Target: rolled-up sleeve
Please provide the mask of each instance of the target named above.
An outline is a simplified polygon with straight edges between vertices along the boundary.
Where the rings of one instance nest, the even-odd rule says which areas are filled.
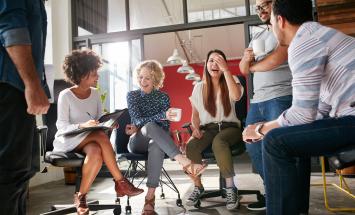
[[[26,4],[25,0],[0,0],[0,41],[2,46],[7,47],[18,45],[30,45],[31,43],[30,35],[27,27],[28,25],[26,15]]]

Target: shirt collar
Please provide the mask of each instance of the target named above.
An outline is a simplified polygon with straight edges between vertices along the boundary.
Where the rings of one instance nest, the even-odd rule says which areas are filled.
[[[145,93],[144,91],[140,90],[140,95],[143,97],[151,95],[154,95],[157,91],[158,90],[154,89],[149,93]]]

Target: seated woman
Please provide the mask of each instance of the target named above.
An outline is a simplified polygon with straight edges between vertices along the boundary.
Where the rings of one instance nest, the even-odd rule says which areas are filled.
[[[158,185],[165,154],[179,162],[183,167],[186,172],[194,176],[202,173],[205,169],[205,165],[198,164],[192,165],[191,161],[181,154],[178,148],[173,141],[169,134],[169,121],[175,117],[174,113],[169,109],[170,105],[170,100],[167,94],[158,90],[163,85],[163,81],[165,76],[161,65],[157,61],[149,60],[141,63],[136,68],[137,79],[140,89],[128,93],[127,98],[128,107],[131,118],[133,124],[127,125],[126,129],[126,133],[131,136],[128,145],[129,151],[135,153],[148,153],[147,170],[148,170],[147,183],[148,191],[145,198],[145,203],[142,214],[146,215],[155,214],[154,210],[155,190]]]
[[[74,194],[74,203],[77,209],[77,214],[89,214],[89,209],[85,199],[90,187],[101,168],[103,161],[107,166],[114,179],[116,195],[120,197],[125,195],[134,196],[143,192],[144,190],[136,188],[126,179],[122,175],[115,159],[115,154],[109,139],[105,132],[100,130],[84,132],[77,135],[71,136],[60,135],[63,133],[78,128],[90,127],[98,124],[97,120],[102,114],[101,103],[100,96],[96,87],[98,79],[98,70],[102,64],[101,60],[93,51],[87,50],[76,50],[66,56],[63,66],[64,72],[67,80],[75,85],[60,92],[58,99],[58,116],[56,124],[58,129],[53,143],[54,147],[54,151],[69,152],[73,151],[82,153],[86,155],[82,168],[82,177],[79,192]]]
[[[243,93],[243,88],[237,77],[233,77],[227,66],[225,54],[219,50],[213,50],[208,53],[204,69],[203,81],[195,85],[190,99],[192,106],[192,136],[187,145],[186,150],[186,156],[195,163],[202,163],[202,152],[212,144],[212,149],[222,176],[226,182],[226,192],[227,196],[226,201],[226,207],[230,210],[237,208],[239,205],[239,199],[237,189],[234,184],[233,179],[235,175],[230,147],[235,144],[242,144],[240,122],[236,116],[235,109],[235,102],[241,98]],[[188,198],[187,205],[191,206],[196,204],[201,195],[205,192],[201,181],[201,177],[193,178],[195,187],[193,191]]]

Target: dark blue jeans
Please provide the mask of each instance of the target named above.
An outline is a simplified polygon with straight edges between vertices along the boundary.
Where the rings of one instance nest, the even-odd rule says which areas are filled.
[[[284,96],[273,99],[267,101],[256,103],[252,103],[251,102],[246,121],[246,126],[252,124],[259,122],[266,121],[271,121],[276,119],[282,112],[290,107],[292,103],[292,96],[291,95],[287,96]],[[264,178],[263,174],[262,155],[261,147],[262,141],[257,142],[252,144],[246,144],[247,151],[252,161],[253,166],[259,175]]]
[[[24,93],[7,84],[0,83],[0,166],[0,214],[15,215],[21,215],[26,214],[26,197],[29,180],[34,175],[33,162],[36,161],[32,158],[32,154],[34,147],[33,143],[35,128],[35,119],[33,115],[29,115],[26,110],[27,106],[24,95]]]
[[[308,181],[308,188],[309,184],[310,170],[297,165],[297,158],[309,158],[313,156],[329,155],[346,146],[355,145],[355,116],[347,116],[347,117],[318,120],[308,124],[279,128],[271,130],[264,138],[262,151],[263,155],[264,173],[266,189],[267,215],[295,215],[300,212],[298,208],[299,202],[309,198],[309,194],[299,192],[299,196],[294,194],[303,189],[300,185],[300,181]],[[298,174],[303,171],[303,176]]]

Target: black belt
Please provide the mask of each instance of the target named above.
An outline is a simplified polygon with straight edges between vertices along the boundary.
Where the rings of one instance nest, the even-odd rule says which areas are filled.
[[[201,125],[200,128],[202,130],[207,130],[211,129],[214,130],[218,130],[220,131],[226,128],[230,127],[234,127],[239,128],[239,124],[236,122],[226,122],[222,121],[222,122],[209,123],[205,125]]]

